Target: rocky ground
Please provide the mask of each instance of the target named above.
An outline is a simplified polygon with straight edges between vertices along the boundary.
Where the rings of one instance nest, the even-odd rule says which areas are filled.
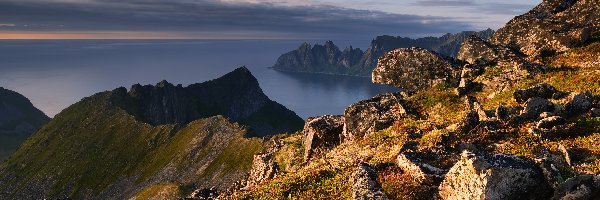
[[[598,2],[582,0],[546,0],[532,11],[511,21],[488,41],[473,36],[463,43],[457,61],[423,49],[399,49],[382,56],[373,74],[373,81],[405,88],[403,93],[385,94],[351,105],[342,116],[325,116],[308,119],[303,132],[271,138],[271,148],[256,158],[252,185],[220,197],[241,199],[600,199],[600,40],[597,19]],[[589,30],[580,33],[575,30]]]

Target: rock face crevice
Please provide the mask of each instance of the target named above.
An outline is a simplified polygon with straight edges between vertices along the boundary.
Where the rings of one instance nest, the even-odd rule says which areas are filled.
[[[294,113],[276,102],[269,99],[262,91],[256,79],[247,68],[241,67],[217,79],[202,83],[194,84],[184,87],[180,85],[174,85],[166,81],[162,81],[155,85],[133,85],[129,91],[124,88],[120,88],[113,91],[113,102],[134,116],[139,120],[153,125],[164,124],[185,124],[197,119],[218,115],[222,115],[233,121],[247,125],[257,134],[261,136],[287,132],[294,132],[301,128],[303,120]]]

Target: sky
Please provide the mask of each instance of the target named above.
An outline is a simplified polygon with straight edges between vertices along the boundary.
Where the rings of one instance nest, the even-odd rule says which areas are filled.
[[[489,0],[417,0],[413,1],[397,0],[0,0],[0,39],[300,39],[315,40],[328,39],[361,40],[370,39],[378,35],[395,35],[411,37],[417,37],[472,30],[495,29],[499,28],[514,16],[525,12],[541,2],[541,0],[526,1],[516,0],[493,1]]]

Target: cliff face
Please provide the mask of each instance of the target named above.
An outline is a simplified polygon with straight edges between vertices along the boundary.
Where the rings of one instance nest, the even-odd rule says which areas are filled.
[[[6,158],[28,137],[50,119],[42,112],[33,106],[27,98],[16,92],[9,90],[0,87],[0,162]]]
[[[294,132],[302,127],[302,120],[293,112],[278,103],[271,100],[263,93],[255,77],[245,68],[239,68],[215,80],[183,87],[163,81],[154,86],[150,85],[142,86],[138,84],[132,86],[128,93],[123,87],[114,91],[113,102],[140,120],[154,125],[167,124],[184,124],[197,119],[219,115],[223,115],[233,121],[248,125],[256,134],[261,136],[287,132]]]
[[[421,47],[433,51],[435,51],[445,56],[456,57],[461,45],[471,34],[486,39],[490,37],[495,31],[488,29],[480,32],[468,31],[455,34],[447,34],[441,37],[429,37],[414,39],[404,37],[384,36],[379,36],[373,40],[365,52],[360,49],[349,47],[342,51],[329,40],[323,45],[317,44],[313,46],[307,43],[302,44],[298,49],[282,55],[277,61],[273,68],[277,70],[301,72],[338,74],[365,76],[369,76],[377,64],[378,58],[386,52],[399,48]]]

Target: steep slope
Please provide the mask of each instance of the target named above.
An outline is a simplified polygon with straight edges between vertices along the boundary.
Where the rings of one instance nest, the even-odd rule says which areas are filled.
[[[27,98],[16,92],[9,90],[0,87],[0,162],[4,161],[22,142],[40,127],[50,119],[45,114],[33,106]]]
[[[284,54],[279,57],[273,68],[277,70],[286,71],[336,74],[368,76],[377,64],[377,59],[386,52],[399,48],[419,47],[434,51],[446,56],[456,57],[461,44],[465,40],[471,35],[475,35],[482,38],[489,38],[495,31],[488,29],[480,32],[470,31],[465,31],[460,33],[454,34],[449,33],[440,37],[429,37],[414,39],[405,37],[383,36],[379,36],[372,40],[368,49],[364,52],[360,49],[349,47],[341,51],[332,41],[328,41],[323,45],[316,44],[312,46],[307,43],[302,44],[298,49]]]
[[[435,69],[448,73],[430,76],[433,72],[420,70],[452,64],[450,60],[444,60],[435,53],[416,48],[400,49],[388,53],[380,59],[374,75],[383,73],[390,76],[380,76],[373,80],[387,84],[410,88],[410,93],[385,94],[350,105],[344,116],[330,116],[316,117],[306,122],[304,131],[276,141],[280,146],[269,150],[281,170],[278,174],[230,197],[234,199],[443,199],[572,199],[591,200],[600,199],[600,82],[600,32],[596,31],[585,41],[534,62],[519,47],[535,47],[537,43],[515,31],[515,38],[523,39],[520,44],[506,46],[500,43],[492,43],[473,36],[461,46],[461,58],[469,64],[459,65],[461,74],[454,74],[455,68]],[[560,12],[574,5],[587,5],[571,15],[593,22],[600,18],[586,11],[599,9],[598,1],[574,0],[546,1],[536,8],[548,8]],[[337,134],[347,135],[349,127],[371,130],[356,137],[334,138]],[[534,23],[522,23],[523,32],[538,33],[543,28]],[[344,131],[338,131],[339,122],[343,123]],[[548,38],[547,44],[559,44]],[[310,152],[311,159],[302,159]],[[564,21],[566,28],[571,21]]]
[[[252,164],[252,156],[262,150],[264,145],[261,139],[248,137],[254,133],[249,133],[245,127],[229,120],[247,123],[250,128],[268,128],[272,131],[285,129],[272,129],[292,125],[287,122],[301,121],[295,114],[284,107],[266,98],[247,69],[240,68],[218,79],[186,87],[174,86],[164,81],[155,86],[133,86],[131,91],[121,88],[88,97],[64,110],[27,140],[0,168],[0,199],[32,199],[55,198],[98,199],[123,199],[151,194],[155,191],[169,190],[180,195],[187,195],[198,189],[215,187],[219,191],[224,191],[234,186],[235,182],[245,179]],[[210,116],[220,114],[224,116]]]

